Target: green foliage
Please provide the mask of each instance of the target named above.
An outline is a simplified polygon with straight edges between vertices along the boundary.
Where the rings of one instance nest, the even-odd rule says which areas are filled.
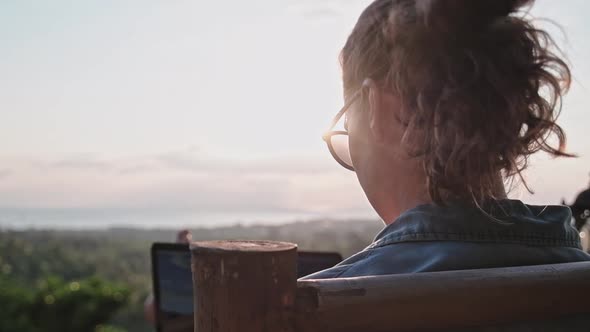
[[[0,331],[7,332],[21,332],[35,331],[30,315],[30,309],[33,304],[33,292],[29,289],[20,286],[5,277],[0,276]]]
[[[0,231],[0,275],[17,281],[28,289],[34,289],[46,283],[48,288],[56,286],[47,276],[59,276],[60,280],[79,281],[82,292],[72,294],[81,298],[86,292],[82,281],[91,278],[96,278],[126,286],[125,301],[114,315],[109,316],[108,320],[100,322],[104,328],[112,328],[105,324],[124,327],[128,331],[148,331],[152,330],[149,324],[143,321],[142,302],[151,290],[151,276],[149,260],[149,248],[151,241],[137,240],[132,237],[118,237],[116,231],[77,232],[59,231]],[[65,282],[60,293],[68,290]],[[28,331],[23,328],[18,331]],[[8,331],[0,328],[1,332]],[[83,331],[95,331],[93,329]]]
[[[77,281],[65,282],[60,277],[49,277],[38,281],[36,288],[25,287],[4,278],[0,282],[0,309],[0,331],[9,332],[51,332],[55,331],[70,332],[84,332],[96,330],[117,331],[113,328],[106,330],[101,324],[108,322],[115,312],[125,305],[128,299],[129,292],[125,287],[107,282],[95,277]]]
[[[126,332],[126,330],[112,326],[108,325],[99,325],[95,328],[94,332]]]
[[[120,332],[148,332],[154,329],[143,319],[143,302],[151,290],[151,269],[149,251],[152,242],[172,242],[175,237],[175,230],[120,229],[82,231],[0,231],[0,332],[43,332],[47,331]],[[263,239],[296,242],[301,250],[338,251],[345,257],[365,248],[383,225],[377,221],[346,221],[329,221],[301,222],[278,226],[236,226],[208,229],[197,229],[192,232],[194,240],[229,239]],[[114,327],[119,325],[123,330]]]
[[[96,277],[78,281],[66,282],[56,277],[52,277],[40,282],[39,291],[35,294],[31,314],[32,319],[36,322],[42,322],[42,328],[47,331],[80,332],[93,330],[98,325],[108,322],[113,315],[126,304],[130,292],[124,287],[106,282]]]

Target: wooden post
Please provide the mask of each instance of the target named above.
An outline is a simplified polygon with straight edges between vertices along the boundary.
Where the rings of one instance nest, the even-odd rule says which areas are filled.
[[[195,332],[293,332],[293,311],[296,288],[297,245],[289,243],[262,241],[209,241],[191,243],[195,314]]]

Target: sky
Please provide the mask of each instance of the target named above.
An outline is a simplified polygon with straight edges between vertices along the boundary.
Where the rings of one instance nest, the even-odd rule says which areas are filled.
[[[334,162],[320,136],[343,103],[337,55],[360,13],[370,0],[251,0],[205,1],[183,0],[109,0],[65,1],[0,0],[0,226],[8,223],[2,213],[40,209],[57,210],[193,211],[208,216],[215,214],[237,219],[253,218],[284,221],[291,218],[375,216],[353,174]],[[590,147],[587,143],[590,120],[586,99],[590,88],[590,44],[587,40],[590,30],[583,14],[590,12],[590,2],[583,0],[556,1],[538,0],[530,15],[558,22],[566,34],[550,26],[572,65],[575,81],[565,102],[560,122],[568,134],[569,150],[580,155],[578,159],[552,160],[544,156],[535,157],[526,176],[535,196],[518,187],[510,196],[538,204],[559,203],[563,197],[569,201],[587,185],[590,168]]]

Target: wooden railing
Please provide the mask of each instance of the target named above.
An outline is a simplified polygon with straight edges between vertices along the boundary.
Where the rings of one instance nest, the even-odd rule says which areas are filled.
[[[195,294],[195,332],[324,332],[328,331],[349,332],[382,332],[428,330],[446,330],[453,331],[462,328],[472,332],[482,327],[486,331],[516,331],[537,326],[533,331],[590,331],[590,309],[588,297],[590,293],[590,262],[534,266],[351,278],[296,281],[296,245],[287,243],[222,241],[193,243],[192,247]]]

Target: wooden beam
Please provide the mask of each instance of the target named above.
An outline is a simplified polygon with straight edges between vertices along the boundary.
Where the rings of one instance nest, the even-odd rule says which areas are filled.
[[[340,332],[357,331],[384,332],[481,326],[523,321],[538,321],[570,314],[590,313],[590,307],[585,305],[590,289],[590,262],[521,267],[441,272],[319,280],[298,281],[296,305],[296,320],[297,332],[336,331]]]

